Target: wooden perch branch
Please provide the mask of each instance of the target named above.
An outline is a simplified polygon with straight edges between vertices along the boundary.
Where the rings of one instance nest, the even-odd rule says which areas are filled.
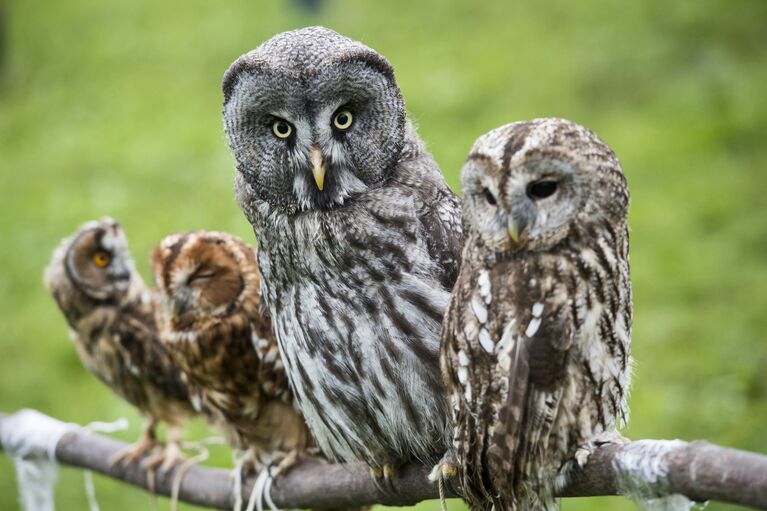
[[[603,496],[629,492],[635,496],[656,497],[680,492],[695,501],[718,500],[767,510],[767,456],[717,446],[701,441],[692,442],[653,440],[641,440],[620,445],[610,444],[598,447],[587,462],[557,494],[562,497]],[[384,493],[374,485],[364,465],[332,465],[316,461],[307,461],[274,481],[271,492],[272,499],[279,508],[323,508],[383,504],[404,506],[439,497],[437,487],[426,478],[430,467],[411,465],[403,468],[394,482],[395,493]],[[148,482],[146,471],[136,464],[127,467],[111,466],[109,459],[126,444],[110,438],[75,429],[64,433],[55,444],[55,460],[62,464],[88,469],[145,489]],[[214,509],[231,509],[233,500],[228,471],[195,466],[188,471],[180,487],[180,500]],[[155,490],[157,494],[170,496],[174,472],[157,475]],[[2,430],[19,426],[13,419],[24,412],[10,416],[0,416],[0,439],[6,438]],[[28,410],[55,429],[63,423]],[[248,496],[253,484],[252,478],[243,485],[244,499]],[[457,494],[451,490],[448,494],[453,498]],[[11,451],[12,446],[0,446]]]

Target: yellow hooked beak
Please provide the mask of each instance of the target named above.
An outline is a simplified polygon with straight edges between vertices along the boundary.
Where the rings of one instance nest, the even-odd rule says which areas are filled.
[[[511,214],[508,218],[507,223],[508,233],[511,239],[516,243],[519,239],[519,230],[517,224]]]
[[[325,166],[319,146],[315,144],[311,148],[311,160],[313,176],[316,184],[319,190],[322,191],[324,186]]]

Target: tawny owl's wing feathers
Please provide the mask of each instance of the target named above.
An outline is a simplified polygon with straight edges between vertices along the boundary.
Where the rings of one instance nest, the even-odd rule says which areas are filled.
[[[498,421],[488,454],[488,463],[492,473],[505,475],[495,485],[510,484],[513,494],[519,495],[522,483],[542,464],[541,456],[548,443],[552,428],[561,403],[568,353],[572,345],[572,323],[567,309],[548,300],[534,303],[530,311],[518,311],[518,316],[503,328],[505,339],[500,340],[499,364],[502,369],[507,366],[508,389],[507,400],[500,410]]]

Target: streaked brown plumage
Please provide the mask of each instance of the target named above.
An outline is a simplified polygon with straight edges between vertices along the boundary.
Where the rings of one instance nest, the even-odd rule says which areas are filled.
[[[465,497],[472,509],[554,509],[554,481],[571,467],[585,462],[595,443],[615,435],[615,428],[628,420],[627,394],[630,376],[630,344],[632,306],[626,217],[629,195],[620,165],[610,148],[588,129],[563,119],[542,119],[503,126],[477,139],[462,172],[465,245],[462,268],[445,318],[442,349],[442,367],[455,422],[454,441]]]
[[[235,237],[225,233],[200,231],[174,234],[163,239],[151,256],[156,286],[164,304],[161,315],[161,337],[179,368],[187,375],[193,404],[212,424],[223,431],[234,448],[248,451],[248,462],[258,471],[271,463],[288,465],[311,445],[309,431],[301,415],[293,406],[292,397],[267,310],[260,303],[260,281],[255,249]]]
[[[133,448],[122,453],[121,458],[130,461],[150,451],[156,443],[154,429],[158,421],[166,421],[168,428],[168,447],[166,452],[149,460],[151,466],[163,462],[166,469],[180,458],[181,421],[194,413],[189,401],[186,384],[157,337],[154,298],[135,269],[122,226],[109,217],[83,224],[73,235],[64,239],[54,252],[44,276],[45,283],[68,322],[72,340],[83,364],[106,385],[149,418],[149,423],[141,438]]]

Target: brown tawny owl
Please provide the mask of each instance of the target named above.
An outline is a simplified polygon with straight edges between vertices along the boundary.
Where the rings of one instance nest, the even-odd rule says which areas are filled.
[[[272,463],[284,469],[311,445],[311,437],[302,416],[294,407],[268,312],[261,306],[260,277],[256,261],[256,249],[227,233],[198,231],[168,235],[153,251],[152,263],[157,291],[164,305],[161,314],[161,339],[168,348],[175,362],[187,377],[194,406],[213,425],[221,430],[235,449],[246,451],[249,468],[259,471]]]
[[[148,417],[148,423],[137,443],[116,457],[115,461],[132,461],[152,450],[156,446],[155,427],[159,421],[167,422],[167,450],[147,460],[150,468],[162,463],[162,469],[170,468],[181,456],[180,442],[182,420],[194,413],[188,398],[187,387],[182,375],[172,363],[163,345],[159,342],[155,314],[155,300],[135,269],[123,228],[110,217],[83,224],[73,235],[64,239],[55,250],[44,275],[44,282],[69,324],[71,337],[82,363],[106,385]]]
[[[473,509],[555,509],[554,481],[571,467],[584,463],[595,442],[611,436],[628,418],[626,399],[630,376],[630,344],[632,304],[628,254],[627,209],[630,195],[619,162],[610,148],[588,129],[563,119],[541,119],[502,126],[477,139],[462,172],[464,244],[462,268],[443,325],[442,366],[455,424],[454,441],[465,497]]]

